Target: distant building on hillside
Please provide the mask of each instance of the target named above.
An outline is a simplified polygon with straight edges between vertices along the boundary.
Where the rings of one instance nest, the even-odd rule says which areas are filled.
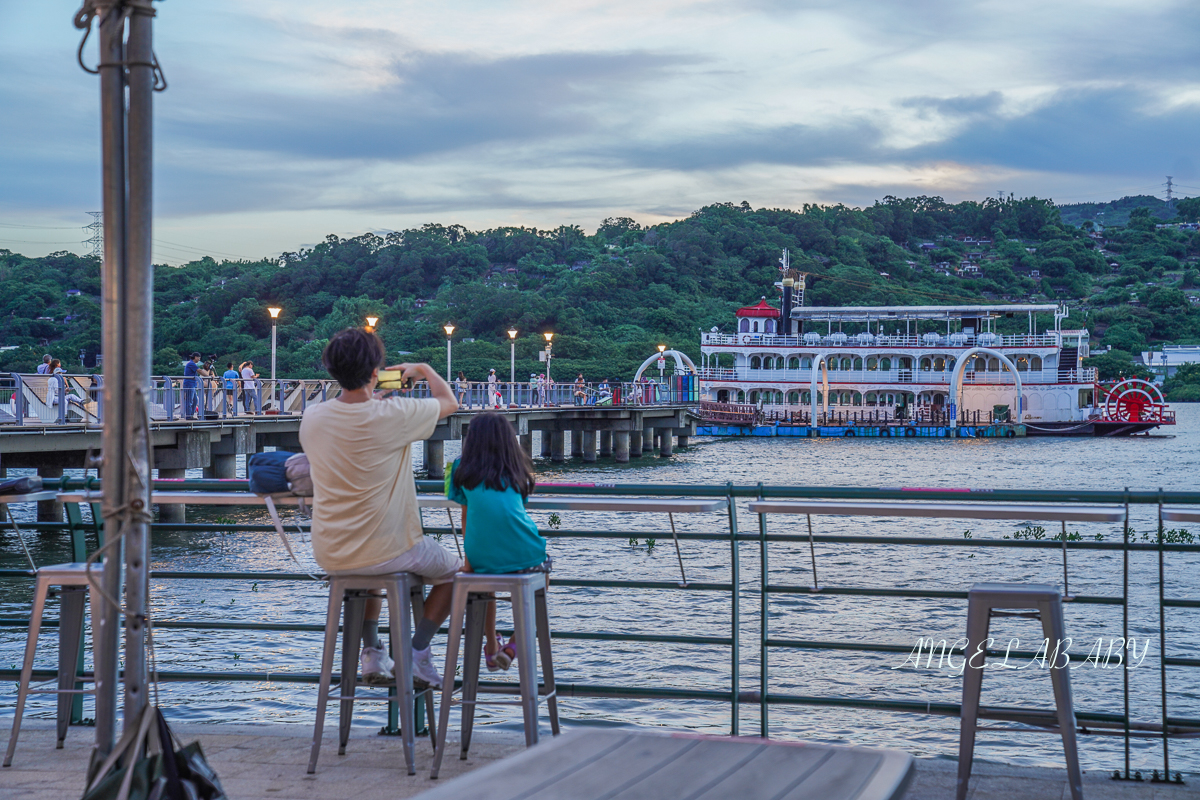
[[[1200,345],[1163,345],[1161,351],[1147,351],[1140,353],[1143,364],[1154,372],[1159,379],[1165,379],[1173,376],[1180,366],[1187,364],[1200,363]]]

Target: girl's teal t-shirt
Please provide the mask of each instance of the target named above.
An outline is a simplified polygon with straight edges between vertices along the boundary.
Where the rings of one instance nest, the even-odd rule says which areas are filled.
[[[466,506],[464,525],[464,550],[473,570],[478,573],[510,573],[540,565],[546,558],[546,543],[526,509],[521,494],[512,487],[500,492],[488,488],[482,483],[470,490],[453,485],[453,471],[460,463],[456,459],[446,479],[446,496],[452,501]]]

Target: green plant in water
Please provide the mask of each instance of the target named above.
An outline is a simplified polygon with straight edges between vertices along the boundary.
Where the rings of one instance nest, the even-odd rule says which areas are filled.
[[[639,543],[639,538],[635,536],[630,536],[628,542],[629,546],[636,547]]]
[[[656,544],[656,539],[652,538],[647,538],[646,541],[647,552],[652,551]]]
[[[973,533],[971,529],[966,529],[968,530],[964,530],[963,535],[964,539],[968,539],[968,540],[973,538]],[[973,553],[969,553],[967,557],[969,559],[973,559],[976,555]]]
[[[252,592],[256,592],[260,589],[258,589],[258,584],[259,583],[255,582],[252,585],[251,590]]]
[[[551,513],[547,520],[547,525],[552,528],[558,530],[562,523],[561,517],[556,513]]]

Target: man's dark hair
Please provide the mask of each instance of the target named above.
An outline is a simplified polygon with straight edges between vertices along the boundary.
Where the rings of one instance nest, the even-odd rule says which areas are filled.
[[[233,362],[229,362],[227,365],[227,369],[232,369],[233,367]]]
[[[469,490],[482,484],[489,489],[502,492],[511,487],[526,498],[534,490],[535,481],[530,458],[518,442],[516,430],[506,416],[493,412],[486,412],[472,418],[462,444],[462,456],[452,475],[454,485]]]
[[[369,381],[374,370],[383,366],[385,351],[383,343],[377,335],[359,328],[347,328],[334,335],[324,349],[321,360],[329,373],[345,390],[354,390],[366,385]]]
[[[198,352],[193,352],[190,356],[189,358],[193,360],[196,359],[201,358],[201,354]]]

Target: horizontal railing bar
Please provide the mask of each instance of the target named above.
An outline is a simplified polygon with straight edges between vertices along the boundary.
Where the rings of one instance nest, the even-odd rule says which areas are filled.
[[[851,651],[895,653],[912,653],[916,646],[912,644],[904,645],[873,643],[861,643],[809,640],[769,639],[765,640],[767,646],[789,649],[825,649]],[[1038,651],[987,649],[985,655],[1015,658],[1033,658],[1043,652]],[[964,647],[954,647],[952,641],[946,639],[947,645],[946,652],[952,655],[957,655],[965,653]]]
[[[982,503],[966,503],[860,502],[817,500],[754,500],[747,505],[750,513],[769,515],[801,515],[871,517],[909,517],[943,519],[1047,520],[1079,522],[1120,522],[1125,516],[1124,507],[1115,506],[1088,506],[1053,504],[1031,505],[1006,505]]]
[[[1109,503],[1140,505],[1156,505],[1160,503],[1200,505],[1200,492],[1147,490],[1143,491],[1077,490],[936,488],[932,487],[859,487],[726,485],[597,483],[592,485],[543,483],[538,486],[537,493],[553,494],[707,497],[857,499],[898,500],[942,500],[982,502]],[[183,481],[155,481],[154,488],[166,490],[248,491],[248,482],[243,479],[195,479]],[[417,487],[420,492],[441,493],[444,489],[443,481],[417,480]],[[54,485],[65,490],[85,489],[83,479],[65,477]],[[100,482],[93,479],[90,488],[100,489]]]
[[[799,695],[784,693],[768,693],[766,699],[769,704],[786,705],[830,706],[929,714],[947,716],[960,716],[962,706],[957,703],[912,701],[908,700],[880,700],[844,697],[828,697]],[[1043,719],[1052,724],[1058,724],[1055,712],[1046,710],[979,706],[979,717],[989,719]],[[1076,720],[1117,723],[1124,723],[1123,715],[1095,712],[1075,711]]]
[[[1175,657],[1164,657],[1162,660],[1165,665],[1172,666],[1195,667],[1200,667],[1200,659],[1196,659]]]
[[[604,641],[731,646],[733,642],[731,637],[663,635],[592,632],[551,631],[551,638],[567,640]],[[320,624],[300,623],[268,623],[264,622],[244,623],[212,621],[180,620],[166,621],[159,620],[153,623],[156,629],[298,632],[324,633],[325,626]],[[11,627],[28,628],[31,620],[16,618],[0,618],[0,627]],[[42,628],[55,629],[59,627],[59,619],[43,619]],[[378,630],[383,634],[390,634],[390,628],[386,625],[381,625]],[[514,632],[510,629],[498,628],[499,633],[511,636]],[[448,632],[444,627],[440,632],[444,634]]]
[[[801,594],[813,596],[828,595],[843,595],[877,597],[902,597],[932,599],[968,599],[968,591],[942,590],[926,590],[888,589],[857,587],[820,587],[815,589],[808,586],[789,586],[770,584],[763,590],[768,594]],[[1125,603],[1124,598],[1114,597],[1074,595],[1064,599],[1067,602],[1085,604],[1120,605]]]
[[[1166,607],[1193,608],[1200,608],[1200,600],[1190,599],[1176,599],[1166,598],[1161,603]]]

